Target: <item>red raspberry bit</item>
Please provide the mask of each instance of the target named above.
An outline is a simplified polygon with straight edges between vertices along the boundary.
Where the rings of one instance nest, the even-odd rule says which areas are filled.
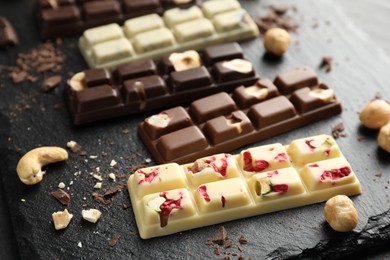
[[[267,177],[272,177],[273,175],[277,175],[278,173],[278,171],[277,170],[267,173]]]
[[[283,194],[287,192],[288,190],[288,185],[286,184],[280,184],[276,185],[273,185],[273,191],[277,192],[281,194]]]
[[[315,167],[319,167],[319,165],[317,164],[311,164],[307,166],[311,168]]]
[[[320,182],[323,182],[329,179],[333,181],[336,181],[344,177],[347,177],[351,173],[351,169],[348,167],[344,167],[337,169],[325,170],[321,175],[319,179],[320,179]]]
[[[317,148],[310,143],[314,141],[314,139],[309,139],[311,140],[306,140],[305,142],[306,144],[309,148],[311,152],[315,152],[313,151]]]
[[[287,154],[285,153],[279,153],[274,159],[279,162],[283,162],[287,161]]]
[[[221,196],[221,199],[222,207],[225,207],[226,199],[224,196]]]
[[[249,151],[245,151],[243,154],[244,166],[244,170],[247,171],[253,172],[254,170],[254,168],[252,164],[252,157],[250,152]]]
[[[168,218],[171,213],[173,209],[181,209],[181,202],[183,198],[183,196],[180,192],[180,198],[176,200],[174,199],[169,199],[166,197],[167,193],[168,192],[161,192],[160,195],[160,197],[162,197],[166,199],[166,201],[162,204],[160,206],[161,211],[160,214],[160,226],[163,227],[167,225],[168,223]]]
[[[331,149],[329,148],[324,151],[324,152],[326,156],[329,156]]]
[[[269,163],[267,161],[263,160],[256,160],[254,170],[255,171],[257,172],[262,171],[269,167]]]
[[[207,193],[207,188],[204,184],[202,187],[201,185],[198,189],[198,192],[202,195],[205,200],[205,201],[210,202],[210,198],[208,194]]]
[[[150,173],[143,172],[145,171],[139,170],[137,172],[138,174],[142,174],[145,175],[144,179],[140,180],[138,183],[138,185],[143,184],[141,183],[148,182],[150,184],[159,173],[159,168],[157,168],[153,169]]]

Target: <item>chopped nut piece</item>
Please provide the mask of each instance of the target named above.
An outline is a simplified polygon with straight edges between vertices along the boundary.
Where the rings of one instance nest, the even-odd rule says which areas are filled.
[[[93,177],[98,180],[101,181],[103,181],[102,177],[100,175],[94,174]]]
[[[100,218],[102,213],[99,210],[95,209],[91,209],[87,210],[82,210],[82,217],[86,220],[92,223],[96,223]]]
[[[80,242],[78,242],[78,247],[82,248],[82,243]]]
[[[253,67],[252,63],[246,60],[240,59],[234,59],[230,61],[226,61],[222,63],[222,66],[226,68],[240,73],[247,74],[252,72],[253,68]]]
[[[68,226],[70,222],[73,217],[73,214],[69,214],[69,213],[66,208],[64,211],[59,211],[52,214],[52,216],[54,224],[56,230],[64,229]]]
[[[256,181],[256,188],[255,186],[256,194],[259,196],[265,195],[271,192],[272,190],[271,186],[271,182],[269,178],[267,177],[265,178],[263,178]]]
[[[324,101],[324,102],[328,102],[332,100],[334,97],[334,91],[331,89],[330,89],[315,88],[311,90],[309,94],[310,95],[314,97],[318,98]]]
[[[94,189],[101,189],[102,187],[102,182],[97,182],[94,187]]]
[[[257,86],[249,86],[244,89],[246,94],[254,96],[258,99],[260,100],[265,99],[268,95],[268,89],[266,88],[260,88]]]
[[[58,188],[63,189],[65,188],[65,184],[62,182],[61,181],[58,185]]]
[[[115,160],[111,160],[110,165],[112,167],[113,167],[118,164],[117,163]]]
[[[113,180],[114,182],[116,179],[116,177],[114,173],[110,173],[109,176],[109,178]]]
[[[68,81],[68,83],[72,90],[76,91],[80,91],[86,88],[87,88],[85,81],[85,74],[84,72],[80,72],[76,74]]]
[[[160,114],[151,116],[151,117],[147,119],[147,123],[151,125],[156,127],[160,127],[162,128],[167,127],[170,121],[171,120],[167,114],[161,113]]]
[[[172,64],[174,67],[175,71],[181,71],[189,69],[198,67],[202,64],[200,62],[200,58],[199,53],[193,50],[189,50],[182,53],[173,53],[169,56],[169,60]]]
[[[278,56],[282,56],[287,50],[289,46],[290,42],[290,37],[289,33],[285,30],[280,28],[272,28],[267,31],[264,37],[264,47],[266,51],[274,55]]]
[[[208,165],[204,159],[199,159],[195,161],[191,168],[191,170],[193,173],[197,173],[201,171],[206,168],[207,168],[207,164]]]
[[[72,149],[73,148],[77,145],[77,142],[73,141],[69,141],[68,143],[67,141],[67,147]]]

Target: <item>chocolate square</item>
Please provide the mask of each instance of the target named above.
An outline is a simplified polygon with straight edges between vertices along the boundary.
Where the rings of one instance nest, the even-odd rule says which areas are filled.
[[[75,0],[58,0],[56,1],[58,6],[63,6],[68,5],[75,4]],[[53,8],[52,5],[51,5],[49,0],[39,0],[38,3],[39,6],[43,8]]]
[[[77,112],[86,112],[101,109],[105,109],[105,108],[114,106],[120,103],[120,97],[117,90],[108,85],[99,86],[92,88],[88,88],[81,91],[77,91],[75,94],[75,103]]]
[[[140,77],[152,75],[156,75],[157,73],[157,69],[155,64],[152,60],[148,59],[144,59],[146,60],[131,61],[133,62],[126,63],[119,66],[117,68],[116,72],[118,75],[120,82],[122,82],[127,79],[132,79]]]
[[[123,3],[125,13],[129,13],[132,17],[135,16],[152,13],[158,13],[160,10],[161,6],[158,0],[125,0]]]
[[[206,122],[203,128],[204,133],[208,138],[214,145],[233,139],[239,136],[244,135],[250,132],[254,129],[250,121],[246,115],[241,111],[234,111],[231,115],[226,117],[222,116],[217,117]]]
[[[170,86],[174,92],[189,90],[195,88],[207,87],[212,85],[212,82],[210,74],[204,66],[194,68],[183,71],[175,71],[171,73],[170,80]]]
[[[93,87],[102,85],[106,84],[110,85],[111,83],[111,76],[108,70],[104,69],[90,69],[85,71],[85,82],[88,87]]]
[[[194,152],[198,152],[208,147],[208,143],[205,137],[197,126],[190,126],[179,130],[162,136],[157,143],[157,148],[162,155],[163,155],[164,159],[168,161]]]
[[[239,44],[237,43],[228,43],[226,44],[218,45],[205,48],[204,54],[203,58],[205,63],[209,66],[217,62],[226,60],[230,60],[238,58],[243,58],[243,52]]]
[[[160,115],[163,114],[167,115],[170,119],[169,124],[165,127],[160,127],[149,124],[148,119],[149,121],[150,117],[145,119],[144,129],[148,135],[152,140],[154,140],[168,133],[177,131],[181,129],[192,125],[192,121],[190,117],[185,109],[181,107],[176,107],[171,109],[167,110],[161,112]]]
[[[101,18],[112,17],[118,17],[118,20],[121,14],[121,10],[119,2],[113,0],[109,0],[107,1],[96,1],[88,2],[84,3],[83,7],[85,20],[87,21]]]
[[[223,65],[225,61],[221,61],[223,62],[218,62],[214,64],[212,69],[212,73],[216,82],[221,83],[237,80],[254,77],[255,73],[253,69],[248,73],[243,73],[228,68]]]
[[[314,86],[318,84],[318,79],[315,71],[308,67],[300,67],[295,69],[284,72],[280,74],[275,78],[274,83],[278,88],[281,93],[286,94],[290,94],[296,90],[305,87],[310,87]]]
[[[71,5],[66,5],[68,6],[62,6],[56,9],[46,9],[42,11],[42,18],[45,23],[49,24],[53,24],[72,23],[76,23],[81,20],[81,13],[79,9],[75,6]]]
[[[123,86],[122,92],[125,99],[125,102],[138,101],[140,100],[145,101],[145,99],[161,96],[166,94],[166,88],[165,83],[161,77],[156,75],[151,75],[153,76],[148,76],[124,81]],[[142,86],[141,94],[135,86],[136,82],[140,82]]]
[[[263,102],[255,105],[251,107],[248,113],[248,116],[256,127],[260,129],[285,120],[292,118],[296,116],[296,111],[294,107],[290,101],[284,96],[279,96]]]
[[[227,115],[237,109],[236,105],[230,96],[225,92],[222,92],[194,101],[189,108],[189,112],[197,123],[201,123],[206,121],[214,117],[222,115]]]
[[[298,112],[302,114],[303,113],[309,112],[320,107],[327,105],[330,103],[323,100],[310,94],[311,90],[311,89],[307,87],[298,90],[294,92],[290,98],[290,100],[294,105],[298,111]],[[320,87],[324,89],[328,89],[329,87],[324,84],[321,84]]]

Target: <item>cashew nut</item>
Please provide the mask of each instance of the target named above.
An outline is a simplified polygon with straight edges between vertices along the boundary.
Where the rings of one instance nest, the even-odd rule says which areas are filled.
[[[38,184],[43,178],[43,174],[42,167],[48,164],[61,161],[68,159],[68,154],[66,150],[62,148],[58,147],[40,147],[27,152],[19,161],[16,170],[19,177],[22,182],[28,185]]]

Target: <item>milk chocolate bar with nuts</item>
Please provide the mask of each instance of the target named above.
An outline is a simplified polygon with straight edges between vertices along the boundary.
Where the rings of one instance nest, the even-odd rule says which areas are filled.
[[[180,52],[193,49],[198,50],[216,44],[244,40],[256,37],[259,33],[256,25],[248,13],[242,8],[237,0],[209,0],[198,6],[193,6],[187,9],[176,8],[168,10],[161,16],[154,14],[147,15],[127,20],[122,27],[115,23],[89,29],[85,31],[79,40],[79,48],[88,65],[93,68],[107,68],[112,69],[121,64],[130,61],[148,58],[157,59],[174,52]]]
[[[203,0],[190,0],[186,1],[174,0],[98,0],[91,1],[81,0],[37,0],[36,7],[36,14],[39,25],[42,38],[53,38],[70,36],[80,34],[85,30],[94,27],[114,22],[122,24],[125,20],[136,17],[153,13],[161,14],[166,10],[174,8],[188,8],[192,6],[201,4]]]
[[[188,51],[181,53],[174,53],[156,62],[149,59],[129,62],[118,66],[113,73],[105,69],[90,69],[76,74],[66,83],[65,92],[68,105],[74,124],[82,124],[127,115],[135,114],[171,106],[185,104],[202,97],[222,91],[230,92],[240,85],[248,86],[254,84],[258,78],[251,63],[244,59],[242,50],[237,43],[229,43],[206,48],[202,52]]]
[[[342,112],[341,103],[336,99],[333,89],[323,83],[319,83],[315,72],[307,67],[301,67],[279,74],[273,82],[267,79],[261,79],[251,86],[241,86],[235,89],[231,95],[222,92],[194,101],[188,108],[176,107],[147,118],[139,125],[139,135],[157,163],[166,163],[171,162],[186,163],[207,155],[230,151],[245,145],[257,142],[340,113]]]
[[[175,163],[164,164],[140,169],[130,176],[127,183],[132,205],[140,236],[145,239],[166,235],[219,223],[321,202],[340,194],[351,196],[361,194],[361,187],[357,177],[335,141],[330,135],[318,135],[292,141],[289,145],[284,146],[279,143],[270,144],[246,149],[235,155],[223,153],[201,158],[184,165],[179,165]]]

